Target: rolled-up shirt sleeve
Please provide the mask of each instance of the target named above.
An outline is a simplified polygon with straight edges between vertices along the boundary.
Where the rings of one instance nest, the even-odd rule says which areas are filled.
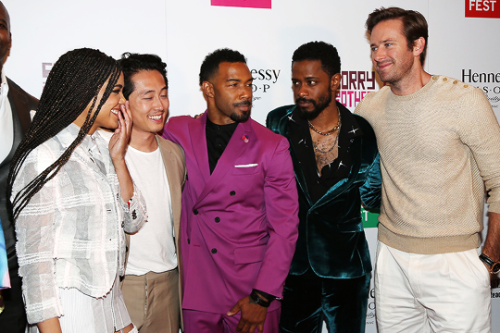
[[[124,231],[128,233],[133,233],[139,230],[147,220],[146,205],[145,200],[140,191],[134,183],[134,190],[132,198],[128,202],[124,202],[119,195],[119,198],[122,209],[124,213],[123,217],[124,227]]]

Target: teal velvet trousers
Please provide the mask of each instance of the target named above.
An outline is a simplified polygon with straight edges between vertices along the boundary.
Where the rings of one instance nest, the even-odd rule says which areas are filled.
[[[365,329],[367,305],[370,277],[370,273],[362,277],[351,279],[336,279],[320,278],[310,269],[302,275],[289,275],[285,283],[280,324],[280,333],[321,333],[324,319],[330,333],[364,333]]]

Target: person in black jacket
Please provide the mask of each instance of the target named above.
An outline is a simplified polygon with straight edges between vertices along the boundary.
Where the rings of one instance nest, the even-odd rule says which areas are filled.
[[[15,245],[15,236],[12,218],[8,213],[7,206],[9,198],[6,197],[6,186],[11,161],[18,146],[30,125],[30,110],[35,110],[38,104],[38,100],[27,93],[15,83],[6,77],[3,71],[3,65],[11,47],[10,21],[8,11],[0,1],[0,66],[1,80],[0,103],[0,141],[2,145],[0,152],[0,217],[5,238],[11,284],[11,289],[0,290],[1,302],[4,302],[5,308],[0,317],[0,323],[1,331],[11,333],[24,332],[27,323],[21,291],[21,280],[18,274],[18,266]]]
[[[299,47],[294,53],[292,60],[292,88],[296,104],[280,107],[270,112],[267,118],[267,127],[289,139],[299,198],[299,236],[289,274],[285,283],[280,324],[280,332],[320,332],[325,319],[330,332],[364,332],[371,267],[370,256],[360,214],[361,202],[369,208],[378,208],[380,201],[380,188],[381,182],[376,138],[370,125],[362,117],[353,114],[335,99],[341,81],[340,60],[337,51],[332,45],[322,42],[310,42]]]

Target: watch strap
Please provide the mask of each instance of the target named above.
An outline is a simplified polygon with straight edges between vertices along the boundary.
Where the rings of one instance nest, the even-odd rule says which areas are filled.
[[[270,302],[271,302],[276,299],[277,299],[277,297],[273,295],[267,293],[257,289],[253,289],[258,295],[266,299]]]
[[[492,267],[494,263],[494,261],[489,257],[485,254],[483,253],[482,252],[479,256],[479,257],[484,263],[490,267]]]
[[[490,257],[483,253],[482,252],[479,256],[479,259],[489,267],[489,270],[491,274],[496,274],[500,272],[500,263],[498,262],[493,261]]]
[[[253,289],[250,295],[250,299],[255,303],[259,305],[268,308],[271,303],[271,301],[267,301],[260,297],[256,291],[254,290]]]

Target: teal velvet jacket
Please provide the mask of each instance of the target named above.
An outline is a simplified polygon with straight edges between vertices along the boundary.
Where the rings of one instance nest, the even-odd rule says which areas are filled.
[[[290,274],[295,275],[300,275],[306,272],[310,267],[319,277],[330,278],[347,279],[360,277],[369,273],[372,269],[368,246],[363,228],[360,209],[362,200],[364,206],[373,209],[378,209],[380,205],[381,191],[381,178],[376,138],[372,129],[366,120],[359,116],[351,113],[337,101],[338,107],[348,111],[343,116],[352,117],[364,134],[354,138],[350,148],[353,163],[348,178],[342,179],[329,189],[326,194],[313,204],[311,200],[300,164],[291,142],[290,151],[293,161],[299,197],[299,235],[293,260],[291,265]],[[289,105],[275,109],[268,114],[266,124],[271,130],[288,138],[289,122],[289,117],[295,109],[295,105]]]

